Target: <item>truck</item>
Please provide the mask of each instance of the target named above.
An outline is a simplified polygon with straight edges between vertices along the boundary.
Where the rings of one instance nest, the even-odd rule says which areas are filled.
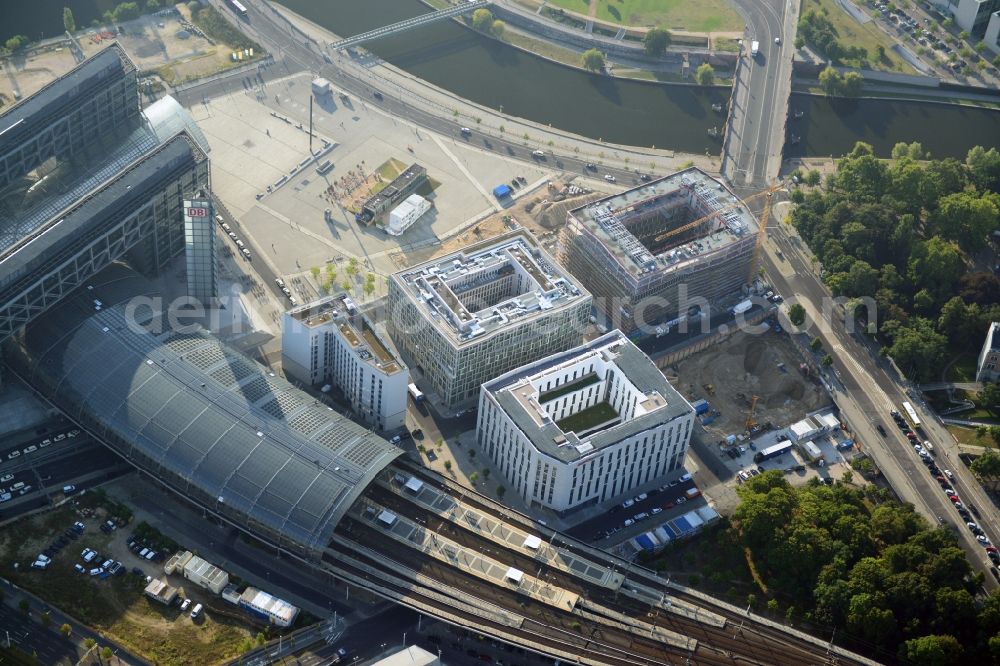
[[[752,308],[752,304],[751,300],[747,299],[747,300],[742,301],[736,305],[731,309],[731,313],[735,316],[744,313],[748,311]]]
[[[424,401],[425,396],[417,387],[413,382],[408,385],[408,391],[410,395],[413,399],[415,403],[419,403]]]
[[[751,46],[751,56],[756,58],[759,52],[759,41],[753,39]]]

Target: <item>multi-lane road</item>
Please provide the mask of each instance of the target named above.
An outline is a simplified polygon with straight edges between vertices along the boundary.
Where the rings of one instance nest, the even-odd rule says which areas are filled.
[[[873,459],[901,499],[912,503],[928,521],[953,526],[963,548],[977,569],[988,571],[990,565],[983,547],[975,538],[938,483],[890,417],[890,410],[902,411],[900,404],[908,400],[919,410],[925,436],[935,447],[937,465],[955,474],[953,485],[964,503],[980,514],[973,518],[991,539],[1000,538],[997,512],[981,487],[961,461],[952,436],[901,387],[893,370],[860,335],[851,333],[846,329],[837,306],[832,305],[832,297],[815,272],[803,241],[784,225],[777,225],[765,245],[763,260],[770,282],[786,297],[786,306],[797,301],[805,306],[812,327],[809,331],[822,339],[833,358],[833,376],[828,378],[836,401],[846,421],[851,424],[863,448]],[[987,589],[997,588],[997,581],[990,575],[986,576]],[[883,436],[876,430],[880,424],[887,434]],[[823,314],[827,309],[833,314],[828,317]]]

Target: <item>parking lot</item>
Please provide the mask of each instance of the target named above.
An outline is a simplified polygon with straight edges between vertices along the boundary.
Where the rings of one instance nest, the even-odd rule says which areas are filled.
[[[150,579],[163,576],[163,561],[177,545],[143,523],[125,525],[123,517],[110,510],[115,504],[89,492],[75,497],[77,501],[46,513],[23,519],[0,535],[0,569],[5,577],[59,608],[71,609],[78,619],[153,662],[163,664],[213,664],[237,656],[241,643],[257,632],[249,623],[207,613],[195,624],[179,603],[167,606],[147,598],[142,592]],[[191,596],[198,604],[212,595],[195,588],[192,596],[182,587],[180,597]],[[183,581],[172,580],[172,584],[181,588]]]

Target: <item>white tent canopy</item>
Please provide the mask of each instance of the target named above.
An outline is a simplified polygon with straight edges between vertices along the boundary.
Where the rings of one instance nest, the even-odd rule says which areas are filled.
[[[541,540],[538,536],[532,535],[528,535],[525,539],[523,545],[525,547],[533,550],[537,550],[541,544]]]

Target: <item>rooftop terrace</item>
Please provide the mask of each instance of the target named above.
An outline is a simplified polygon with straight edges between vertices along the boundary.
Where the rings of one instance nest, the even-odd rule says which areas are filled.
[[[534,237],[520,229],[398,273],[393,277],[437,328],[460,344],[520,322],[542,312],[577,302],[587,295],[568,273],[563,272],[551,257],[539,248]]]
[[[298,307],[288,312],[291,317],[307,327],[314,328],[335,321],[342,337],[368,363],[377,367],[383,372],[390,375],[403,370],[405,366],[395,353],[392,348],[365,315],[361,313],[351,298],[345,294],[340,294],[321,299]]]
[[[485,384],[483,389],[492,396],[504,411],[527,436],[538,450],[558,460],[573,461],[616,443],[629,436],[694,411],[690,405],[669,383],[653,363],[617,329],[570,350],[522,367]],[[612,363],[641,395],[634,416],[625,422],[617,420],[615,410],[604,401],[555,423],[546,411],[545,404],[551,401],[551,394],[539,393],[537,386],[545,381],[545,377],[589,357],[600,359],[601,364]],[[582,389],[594,384],[587,375],[584,381],[569,384],[569,391]]]

